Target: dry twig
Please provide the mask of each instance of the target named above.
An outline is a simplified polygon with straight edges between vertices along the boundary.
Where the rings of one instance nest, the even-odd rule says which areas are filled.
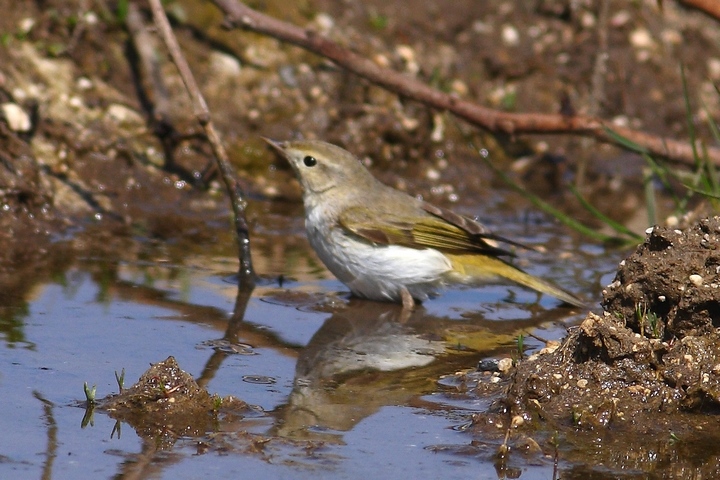
[[[225,15],[226,24],[266,34],[283,41],[294,44],[333,61],[337,65],[402,96],[416,100],[436,109],[446,110],[471,123],[492,133],[516,134],[574,134],[588,136],[603,142],[617,144],[617,138],[611,131],[645,149],[647,153],[689,165],[694,165],[693,149],[688,141],[681,141],[614,125],[608,121],[591,116],[535,113],[512,113],[494,110],[437,90],[419,81],[378,65],[372,61],[341,46],[318,33],[279,20],[256,11],[236,0],[212,0]],[[707,148],[708,158],[720,167],[720,148]]]
[[[720,21],[720,0],[676,0],[680,3],[690,8],[693,8],[703,12],[713,18]]]
[[[251,261],[249,232],[245,215],[245,195],[232,170],[228,156],[213,125],[207,103],[202,95],[186,60],[174,35],[160,0],[149,0],[155,23],[181,76],[192,101],[195,116],[204,129],[213,151],[220,173],[230,197],[239,249],[238,256],[240,263],[239,275],[241,288],[250,288],[254,287],[255,277]]]

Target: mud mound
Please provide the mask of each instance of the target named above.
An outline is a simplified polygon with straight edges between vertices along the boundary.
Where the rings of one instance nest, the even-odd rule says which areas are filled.
[[[684,440],[706,438],[708,424],[717,422],[713,413],[720,411],[720,296],[720,251],[720,216],[700,222],[684,231],[655,227],[648,234],[646,241],[621,265],[614,281],[604,292],[604,314],[589,313],[581,325],[573,328],[558,348],[548,349],[520,362],[504,376],[504,391],[496,402],[497,409],[493,412],[477,415],[474,423],[477,429],[500,423],[499,418],[510,415],[510,425],[547,432],[553,431],[570,443],[581,443],[579,432],[595,432],[599,430],[636,439],[641,444],[647,435],[664,442],[668,434],[681,432]],[[477,391],[487,394],[487,384]],[[629,447],[624,444],[618,447],[626,451]]]
[[[171,445],[182,436],[200,436],[215,430],[220,419],[241,418],[252,410],[246,403],[233,397],[220,398],[216,395],[211,395],[196,383],[192,376],[181,369],[174,357],[169,357],[165,360],[152,365],[132,387],[123,390],[120,394],[109,396],[99,401],[98,408],[106,412],[113,418],[127,423],[133,427],[141,437],[158,441],[167,446]]]
[[[634,332],[655,338],[669,339],[712,332],[720,323],[720,216],[704,220],[684,231],[660,227],[653,228],[645,242],[627,259],[621,264],[614,282],[603,293],[604,297],[603,306],[605,311],[624,320]]]

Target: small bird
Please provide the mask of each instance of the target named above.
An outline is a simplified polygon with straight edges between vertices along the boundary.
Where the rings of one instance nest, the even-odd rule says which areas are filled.
[[[302,186],[305,211],[305,224],[309,242],[328,269],[358,297],[382,301],[402,302],[404,309],[412,309],[415,304],[436,295],[441,287],[453,283],[476,285],[499,279],[506,279],[539,292],[551,295],[569,304],[584,307],[585,303],[574,295],[549,282],[526,273],[501,258],[513,254],[497,245],[502,244],[521,246],[517,243],[494,234],[477,221],[413,197],[381,183],[350,152],[326,142],[311,140],[279,142],[263,138],[289,161]]]

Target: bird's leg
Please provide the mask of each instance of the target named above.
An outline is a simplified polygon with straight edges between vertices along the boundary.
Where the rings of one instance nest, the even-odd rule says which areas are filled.
[[[401,324],[405,324],[410,318],[415,306],[415,302],[412,296],[406,287],[402,287],[400,291],[401,295],[402,303],[402,309],[399,321]]]
[[[403,286],[400,290],[403,308],[405,310],[412,311],[415,305],[415,301],[407,288]]]

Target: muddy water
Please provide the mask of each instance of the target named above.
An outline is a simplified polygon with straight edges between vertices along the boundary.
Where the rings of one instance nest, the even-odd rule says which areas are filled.
[[[120,477],[185,478],[250,476],[257,478],[469,478],[496,478],[496,445],[484,445],[464,430],[473,412],[486,409],[492,400],[474,394],[454,380],[456,371],[473,371],[480,359],[517,356],[517,335],[531,333],[546,339],[558,338],[581,317],[549,298],[504,285],[472,290],[450,290],[414,313],[406,323],[398,322],[399,309],[394,305],[349,299],[345,288],[321,267],[305,243],[297,209],[280,204],[254,204],[256,239],[255,262],[264,279],[249,298],[243,321],[229,323],[236,299],[234,250],[231,239],[222,227],[206,236],[214,240],[190,244],[175,238],[153,243],[141,237],[131,242],[132,256],[119,251],[115,259],[88,255],[68,259],[46,275],[3,310],[0,389],[0,430],[14,434],[0,436],[0,478],[97,478]],[[225,419],[200,432],[183,430],[182,425],[168,425],[162,435],[148,435],[97,411],[85,420],[83,384],[96,385],[98,398],[118,391],[114,373],[125,370],[125,385],[133,383],[148,366],[171,355],[211,393],[234,396],[256,406],[239,418]],[[597,246],[581,245],[549,222],[535,222],[531,228],[519,221],[510,223],[505,233],[529,243],[547,242],[568,255],[524,255],[530,271],[550,278],[589,298],[611,277],[615,261]],[[523,478],[552,478],[552,458],[520,464]],[[525,353],[542,347],[540,340],[524,336]]]

